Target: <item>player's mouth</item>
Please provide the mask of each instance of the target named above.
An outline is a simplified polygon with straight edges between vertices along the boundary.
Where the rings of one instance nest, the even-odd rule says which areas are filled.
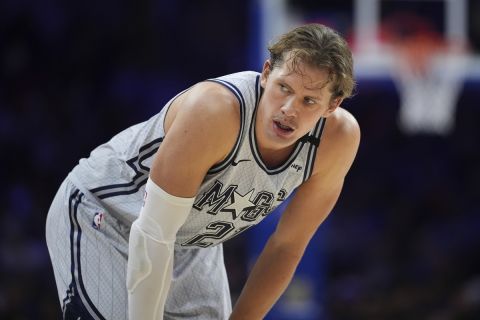
[[[283,123],[280,121],[274,120],[273,123],[273,125],[275,132],[281,136],[285,137],[289,136],[294,132],[294,128],[291,126],[285,123]]]

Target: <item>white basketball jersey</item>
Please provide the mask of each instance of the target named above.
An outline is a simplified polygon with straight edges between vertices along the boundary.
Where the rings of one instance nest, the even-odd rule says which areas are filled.
[[[268,168],[261,159],[255,136],[255,118],[261,91],[259,73],[248,71],[233,74],[210,80],[226,87],[238,98],[241,110],[241,128],[235,145],[225,160],[211,168],[202,183],[189,216],[177,234],[176,245],[184,247],[206,247],[218,244],[237,235],[258,223],[286,199],[299,185],[310,177],[324,124],[325,118],[320,119],[311,132],[298,141],[294,149],[286,161],[276,168]],[[165,135],[164,126],[164,119],[173,98],[160,112],[145,122],[133,126],[119,133],[108,142],[96,148],[87,159],[81,159],[70,175],[71,180],[82,190],[92,194],[111,216],[124,225],[127,233],[131,224],[137,217],[143,202],[144,190],[153,158]]]

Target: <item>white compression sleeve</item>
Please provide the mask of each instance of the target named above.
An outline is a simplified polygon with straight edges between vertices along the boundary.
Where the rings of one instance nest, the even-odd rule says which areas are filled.
[[[176,234],[185,221],[193,205],[194,198],[182,198],[170,195],[163,190],[150,179],[147,180],[145,202],[141,210],[139,217],[132,225],[129,238],[129,254],[127,270],[128,307],[130,320],[159,320],[163,319],[164,306],[172,277],[173,265],[174,245]]]

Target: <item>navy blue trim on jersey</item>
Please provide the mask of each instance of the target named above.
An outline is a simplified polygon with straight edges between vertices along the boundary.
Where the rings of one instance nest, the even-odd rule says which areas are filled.
[[[170,107],[172,106],[176,99],[182,95],[186,92],[190,90],[193,86],[182,91],[173,97],[162,109],[162,111],[166,111],[165,112],[163,119],[163,123],[162,124],[164,129],[166,127],[165,124]],[[166,131],[164,130],[163,130],[164,132]]]
[[[210,168],[207,174],[212,174],[217,173],[221,171],[226,168],[232,162],[239,150],[245,128],[245,122],[246,105],[245,100],[240,90],[233,84],[227,81],[220,79],[208,79],[207,81],[215,82],[222,85],[231,91],[235,96],[239,102],[240,108],[241,121],[240,130],[237,139],[233,148],[224,160]]]
[[[321,118],[317,123],[315,127],[311,132],[306,138],[310,143],[310,147],[309,147],[303,181],[305,182],[312,175],[314,164],[316,159],[316,155],[317,149],[320,143],[320,139],[323,132],[324,126],[325,126],[326,118]]]
[[[155,154],[164,138],[160,137],[140,147],[138,155],[126,161],[127,164],[135,173],[130,182],[126,183],[106,185],[104,186],[94,188],[89,190],[90,192],[100,199],[122,195],[126,195],[135,193],[147,182],[150,168],[142,164],[143,161],[151,157]]]
[[[97,320],[105,320],[105,319],[95,306],[88,295],[83,282],[81,268],[81,263],[80,246],[82,231],[77,216],[78,207],[81,202],[84,195],[77,189],[71,194],[69,201],[70,238],[71,262],[71,272],[72,282],[69,286],[66,298],[63,300],[64,304],[62,308],[63,312],[63,318],[66,320],[74,319]]]
[[[260,76],[259,74],[256,78],[255,87],[255,98],[256,96],[255,105],[255,110],[257,105],[258,106],[261,96],[263,92],[262,87],[261,89]]]
[[[255,136],[255,122],[258,108],[258,104],[260,99],[260,93],[262,92],[259,81],[260,75],[257,78],[256,90],[257,98],[257,103],[255,107],[251,121],[250,128],[249,138],[251,151],[256,162],[261,169],[270,175],[278,174],[288,168],[293,162],[296,158],[300,152],[304,144],[304,141],[300,140],[296,143],[295,147],[286,161],[278,166],[274,168],[268,168],[265,164],[261,158],[260,152],[258,150],[257,142]]]

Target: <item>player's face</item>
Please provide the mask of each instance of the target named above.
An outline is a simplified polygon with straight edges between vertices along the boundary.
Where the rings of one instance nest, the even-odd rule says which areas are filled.
[[[282,149],[291,146],[314,127],[321,117],[328,117],[341,102],[340,98],[332,100],[327,71],[309,67],[303,64],[298,65],[300,72],[293,72],[290,67],[290,62],[287,58],[283,64],[272,69],[269,60],[264,63],[261,79],[261,85],[264,90],[257,113],[256,132],[258,142],[265,149]]]

